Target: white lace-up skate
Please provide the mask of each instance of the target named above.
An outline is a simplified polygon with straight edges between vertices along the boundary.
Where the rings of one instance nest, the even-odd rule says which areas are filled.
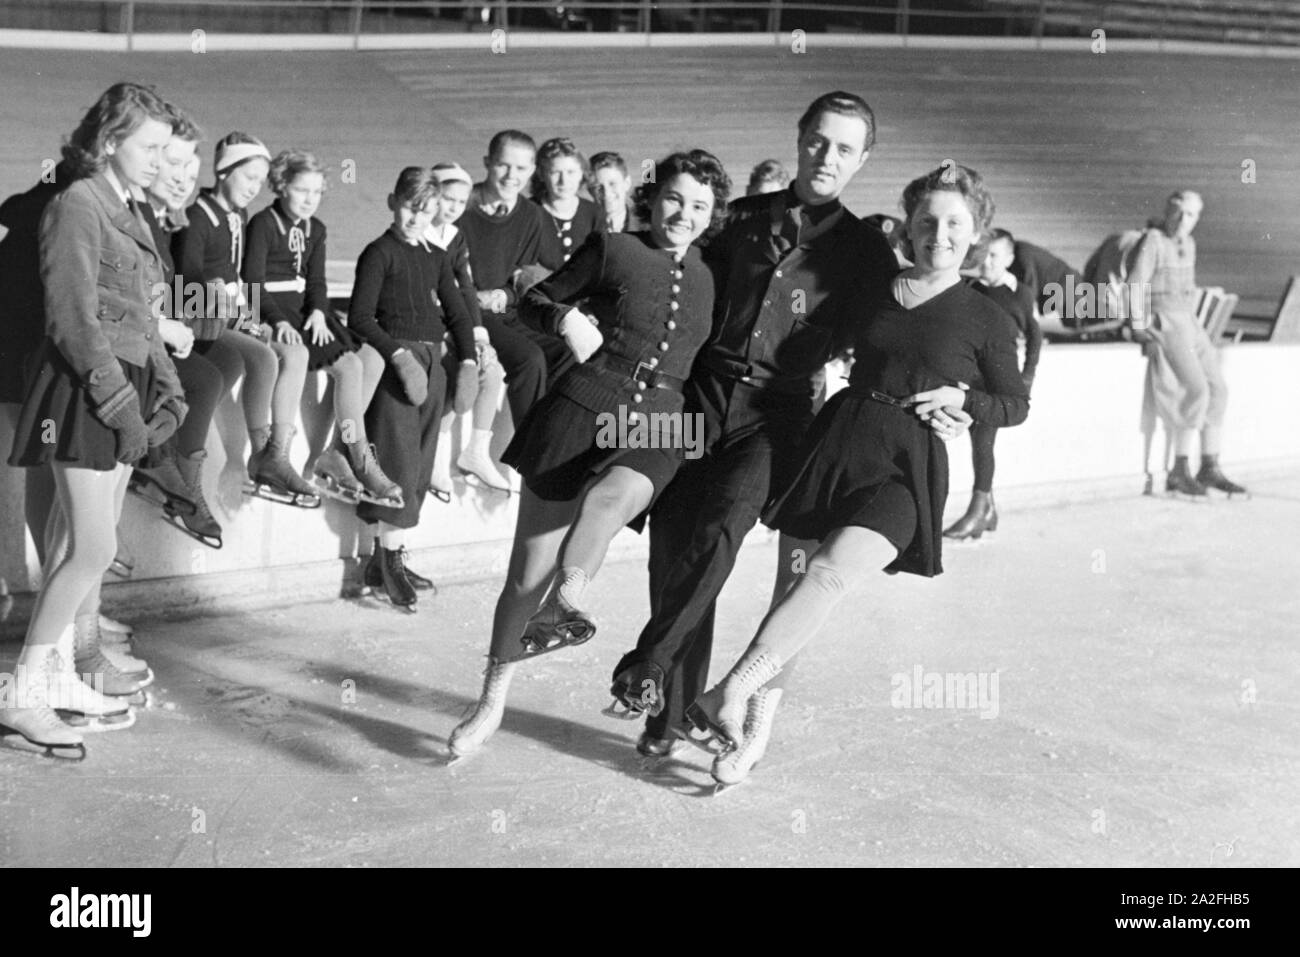
[[[495,732],[499,728],[504,712],[508,688],[517,663],[500,661],[490,659],[485,674],[482,693],[471,714],[454,729],[449,739],[448,745],[453,757],[463,757],[479,750]]]
[[[781,688],[762,688],[749,698],[743,729],[743,739],[738,747],[717,757],[713,763],[712,776],[719,785],[730,786],[740,783],[763,757],[773,728],[775,714],[783,693]]]

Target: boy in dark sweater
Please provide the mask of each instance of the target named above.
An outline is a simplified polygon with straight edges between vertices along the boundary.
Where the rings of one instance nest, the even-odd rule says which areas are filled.
[[[383,588],[394,605],[410,609],[416,604],[415,587],[432,585],[405,567],[404,532],[416,526],[432,473],[446,385],[441,353],[444,334],[450,330],[453,352],[458,360],[455,394],[458,411],[466,411],[476,395],[478,374],[471,317],[457,286],[450,257],[423,238],[432,219],[439,187],[430,169],[411,167],[402,171],[387,204],[394,215],[392,227],[366,247],[358,259],[347,327],[381,354],[387,366],[365,416],[366,432],[375,445],[381,469],[402,487],[404,506],[398,509],[364,502],[357,506],[358,518],[375,528],[375,549],[363,575],[366,586]]]
[[[562,339],[528,328],[519,320],[516,312],[521,274],[536,273],[543,233],[543,216],[535,204],[522,200],[521,191],[534,170],[536,147],[530,136],[517,130],[505,130],[494,135],[485,158],[486,179],[475,187],[466,212],[458,223],[468,244],[472,271],[484,327],[506,373],[507,397],[516,427],[530,407],[545,392],[548,381],[554,381],[573,364],[574,358]]]

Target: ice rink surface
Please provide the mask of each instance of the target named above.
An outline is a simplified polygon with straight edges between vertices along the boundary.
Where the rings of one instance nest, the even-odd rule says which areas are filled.
[[[0,860],[7,865],[613,865],[1272,866],[1300,864],[1300,715],[1293,690],[1299,680],[1300,478],[1256,479],[1253,499],[1200,505],[1136,496],[1065,508],[1009,511],[991,542],[945,550],[947,573],[935,580],[870,574],[804,656],[782,706],[768,757],[744,784],[715,796],[706,755],[693,749],[654,763],[634,752],[637,725],[602,716],[611,668],[639,631],[646,609],[644,569],[638,561],[609,565],[590,591],[601,632],[590,644],[541,658],[517,676],[504,726],[481,753],[448,766],[445,739],[478,691],[497,582],[447,587],[411,616],[375,599],[290,605],[276,611],[184,621],[139,622],[138,648],[159,675],[150,706],[129,731],[88,736],[89,757],[80,765],[0,751]],[[733,661],[759,622],[769,595],[776,547],[748,547],[720,605],[715,677]],[[975,675],[985,694],[965,702],[903,691],[920,669],[923,689],[934,675]],[[12,670],[18,646],[0,645],[0,670]]]

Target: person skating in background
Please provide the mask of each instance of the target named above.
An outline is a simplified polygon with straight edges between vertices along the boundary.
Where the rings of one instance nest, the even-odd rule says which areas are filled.
[[[767,687],[815,635],[849,589],[880,570],[932,577],[942,573],[941,519],[947,492],[947,460],[944,442],[961,429],[953,414],[963,409],[978,424],[1010,427],[1025,420],[1030,404],[1019,369],[1011,325],[1000,308],[962,282],[960,271],[975,239],[990,226],[995,204],[977,173],[965,167],[947,164],[909,183],[903,195],[912,266],[895,277],[886,292],[858,300],[857,355],[849,388],[832,398],[817,417],[803,447],[797,479],[764,511],[767,524],[799,538],[820,541],[805,573],[767,615],[747,650],[719,684],[698,698],[686,713],[695,726],[728,749],[714,761],[713,775],[720,784],[734,784],[746,776],[755,763],[752,738],[770,732],[770,722],[759,719],[769,707]]]
[[[657,165],[654,179],[637,191],[638,211],[651,228],[640,233],[594,233],[564,268],[526,293],[522,305],[525,319],[566,339],[579,362],[530,411],[503,458],[523,475],[524,483],[508,573],[496,607],[483,690],[471,714],[454,729],[448,744],[453,755],[462,756],[481,748],[500,725],[511,679],[522,660],[589,640],[596,631],[583,592],[602,564],[611,540],[625,524],[639,529],[640,521],[682,462],[686,423],[673,430],[671,420],[682,417],[684,382],[696,353],[710,333],[714,288],[712,277],[692,244],[723,216],[731,183],[720,163],[708,152],[673,153]],[[631,429],[654,429],[653,438],[618,440],[617,420]],[[586,301],[591,317],[575,306]]]
[[[277,501],[313,509],[321,504],[315,489],[292,468],[289,456],[308,365],[308,347],[292,340],[289,329],[274,330],[262,323],[240,279],[246,244],[247,207],[257,198],[269,173],[271,154],[257,138],[238,131],[225,135],[215,146],[215,186],[203,190],[187,212],[187,225],[173,239],[173,255],[183,283],[203,283],[211,292],[195,310],[187,299],[187,318],[195,328],[201,355],[207,343],[218,337],[238,353],[243,362],[244,382],[240,398],[251,445],[246,474],[252,493]]]
[[[1247,489],[1225,477],[1219,463],[1228,393],[1217,350],[1196,316],[1198,290],[1195,277],[1196,246],[1192,234],[1205,207],[1199,193],[1185,189],[1174,192],[1167,201],[1163,219],[1148,226],[1133,251],[1125,282],[1131,295],[1129,315],[1135,341],[1142,343],[1149,359],[1148,382],[1157,415],[1173,438],[1175,459],[1166,481],[1166,492],[1204,501],[1208,489],[1232,495],[1246,495]],[[1191,474],[1189,460],[1199,441],[1201,459],[1197,474]]]
[[[393,221],[384,234],[366,246],[358,260],[348,320],[350,330],[377,350],[387,364],[365,416],[366,429],[375,446],[380,467],[400,485],[403,503],[400,509],[362,501],[355,512],[375,539],[372,555],[363,572],[363,583],[382,588],[393,605],[413,610],[417,601],[415,578],[426,589],[433,583],[408,569],[405,562],[405,533],[417,525],[434,466],[438,433],[447,386],[442,363],[443,333],[450,332],[458,365],[454,392],[458,412],[468,411],[475,398],[478,376],[472,321],[455,278],[450,257],[424,238],[435,214],[439,188],[434,173],[425,167],[404,168],[387,200]]]
[[[261,321],[273,329],[276,341],[306,347],[308,372],[324,369],[333,381],[334,437],[318,457],[313,472],[324,493],[354,503],[363,500],[401,508],[402,490],[381,469],[367,435],[364,417],[384,368],[384,360],[373,347],[356,339],[334,316],[328,298],[325,270],[327,236],[325,225],[316,215],[325,187],[325,168],[313,153],[293,148],[279,153],[270,163],[269,180],[275,201],[250,219],[241,276],[248,288],[260,288]]]
[[[1021,371],[1026,393],[1030,392],[1036,372],[1044,336],[1036,318],[1036,305],[1032,292],[1009,271],[1014,259],[1014,237],[1005,229],[993,229],[987,242],[984,255],[978,265],[979,274],[972,287],[999,305],[1013,322],[1015,335],[1024,342],[1024,361]],[[969,428],[974,476],[971,501],[964,516],[943,532],[945,537],[958,541],[979,539],[984,533],[997,530],[998,517],[992,493],[995,466],[994,451],[997,427],[975,424]]]

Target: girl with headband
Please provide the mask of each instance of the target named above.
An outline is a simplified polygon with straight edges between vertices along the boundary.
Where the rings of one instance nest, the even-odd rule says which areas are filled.
[[[456,163],[440,163],[431,167],[440,189],[433,221],[425,238],[447,253],[467,308],[474,321],[474,339],[479,362],[479,389],[473,404],[471,438],[456,460],[456,467],[462,474],[471,475],[487,489],[509,493],[512,487],[493,462],[490,452],[493,425],[504,389],[505,372],[490,342],[488,331],[483,325],[469,259],[469,249],[463,233],[455,224],[466,208],[474,184],[468,172]],[[448,406],[441,422],[430,493],[443,502],[450,502],[452,486],[451,470],[452,428],[457,417],[454,409]],[[443,358],[449,384],[454,380],[454,369],[448,367],[450,355]]]
[[[183,284],[201,283],[207,290],[199,309],[192,309],[190,296],[186,298],[187,316],[195,327],[197,340],[220,337],[237,349],[244,363],[245,381],[241,396],[251,447],[247,466],[251,493],[287,504],[313,508],[321,503],[314,489],[290,466],[288,455],[308,365],[308,348],[261,324],[255,310],[261,289],[245,290],[240,281],[246,240],[247,206],[258,196],[269,172],[271,156],[259,139],[234,131],[217,142],[214,165],[215,185],[202,191],[187,213],[188,225],[176,235],[172,249]]]

